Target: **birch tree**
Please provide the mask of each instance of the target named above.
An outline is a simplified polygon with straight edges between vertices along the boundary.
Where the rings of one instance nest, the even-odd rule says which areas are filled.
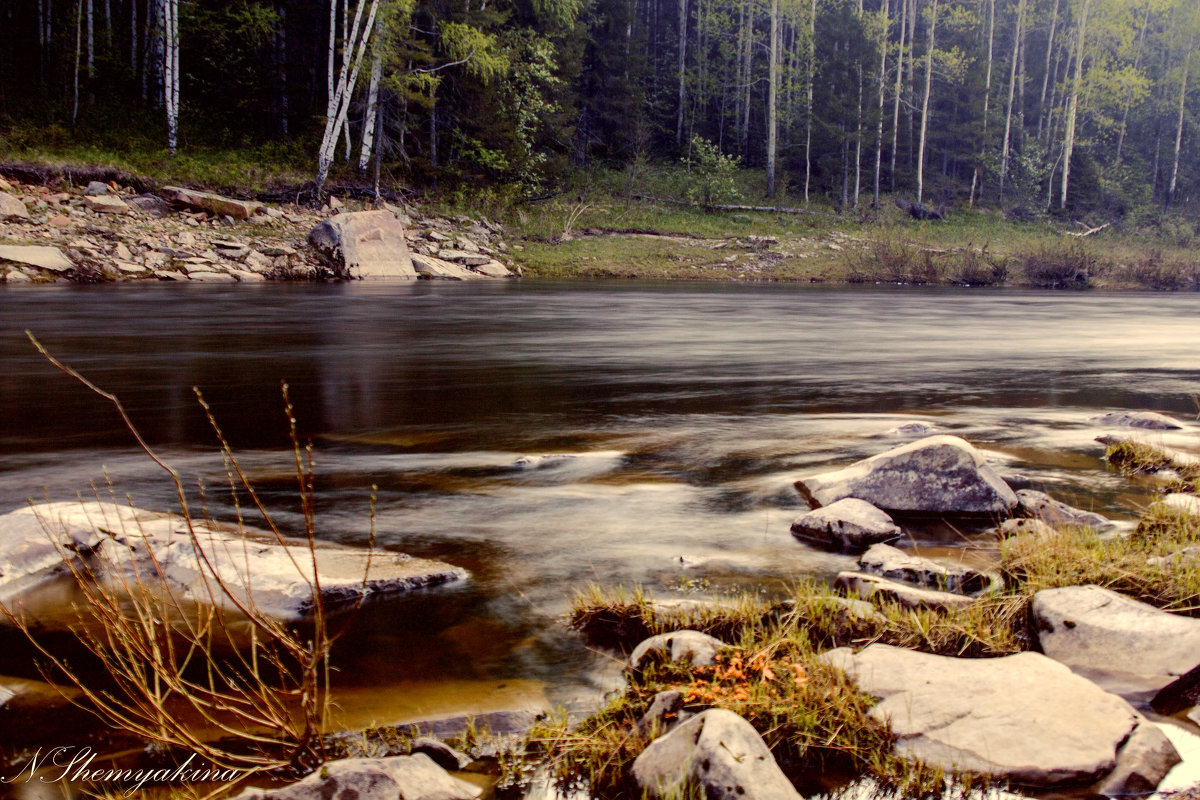
[[[922,108],[917,167],[917,203],[923,202],[925,156],[927,139],[929,110],[932,86],[932,77],[938,15],[939,0],[932,0],[929,15],[930,19],[929,24],[924,81],[925,80]]]
[[[1001,162],[999,178],[999,198],[1003,200],[1005,184],[1008,171],[1012,133],[1012,125],[1014,101],[1018,79],[1018,67],[1020,50],[1023,46],[1026,6],[1026,0],[1019,0],[1017,14],[1016,29],[1014,33],[1013,46],[1011,57],[1007,104],[1006,108],[1004,132],[1001,150]]]
[[[768,198],[774,198],[776,191],[776,165],[778,138],[778,113],[779,65],[779,0],[771,0],[770,9],[770,27],[767,114],[768,129],[767,134],[766,191]]]
[[[1069,96],[1062,162],[1063,167],[1060,200],[1060,208],[1066,208],[1068,195],[1071,161],[1075,146],[1078,114],[1083,75],[1083,62],[1086,54],[1087,26],[1092,0],[1081,0],[1075,34],[1074,61],[1074,72]]]
[[[363,17],[365,0],[357,0],[353,22],[348,30],[348,37],[344,44],[345,53],[333,96],[332,113],[327,115],[325,127],[318,155],[318,166],[316,183],[318,196],[322,193],[334,155],[335,148],[344,126],[350,105],[352,90],[358,79],[359,73],[374,26],[379,0],[371,0],[364,24]]]

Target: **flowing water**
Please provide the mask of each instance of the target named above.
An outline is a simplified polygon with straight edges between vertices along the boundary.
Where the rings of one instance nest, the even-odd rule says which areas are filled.
[[[444,560],[470,569],[472,581],[366,606],[339,647],[335,680],[345,725],[388,724],[461,713],[593,702],[620,679],[612,659],[590,651],[561,622],[572,592],[589,582],[647,586],[659,596],[748,588],[773,593],[804,577],[829,578],[854,560],[809,549],[790,537],[788,526],[802,504],[790,484],[798,478],[905,442],[890,429],[916,421],[975,442],[1006,472],[1019,472],[1059,498],[1121,520],[1134,518],[1151,488],[1105,470],[1091,415],[1114,409],[1153,409],[1192,419],[1200,386],[1200,295],[1058,293],[772,286],[527,283],[422,284],[0,288],[0,513],[34,499],[69,500],[106,479],[141,507],[172,508],[172,486],[134,444],[111,406],[50,366],[24,338],[29,329],[54,354],[121,398],[145,438],[193,484],[202,479],[212,515],[231,518],[215,437],[190,388],[199,387],[243,464],[285,526],[302,529],[279,383],[287,381],[302,435],[315,444],[319,535],[332,541],[366,544],[372,486],[377,486],[377,546]],[[33,679],[24,650],[5,637],[0,674]],[[927,549],[988,549],[954,536],[921,542]],[[1157,437],[1173,446],[1192,446],[1200,425]]]

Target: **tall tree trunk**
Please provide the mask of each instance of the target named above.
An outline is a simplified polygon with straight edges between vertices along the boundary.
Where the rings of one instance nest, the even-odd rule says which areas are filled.
[[[687,0],[678,0],[678,36],[679,40],[678,49],[678,101],[676,135],[677,147],[682,147],[683,139],[684,119],[686,103],[686,55],[687,39],[688,5]]]
[[[887,66],[887,56],[890,25],[890,0],[884,0],[881,10],[882,14],[882,29],[880,43],[880,66],[878,76],[878,117],[877,121],[873,189],[873,208],[877,211],[879,207],[883,141],[884,119],[886,96]]]
[[[168,150],[171,156],[176,155],[178,132],[179,89],[179,37],[178,0],[164,0],[165,57],[164,76],[164,95],[168,126]]]
[[[973,206],[980,177],[980,171],[987,152],[987,141],[994,56],[995,10],[995,0],[987,0],[988,4],[987,40],[986,57],[985,88],[983,103],[981,139],[979,162],[975,167],[973,172],[969,198],[969,206]]]
[[[861,52],[856,60],[857,95],[855,147],[855,172],[853,198],[853,207],[857,209],[861,190],[861,166],[864,122],[863,118],[864,102],[864,76]],[[862,0],[858,0],[857,17],[861,28],[863,14],[863,5]],[[848,53],[850,49],[848,44]]]
[[[1018,13],[1011,57],[1008,98],[1005,119],[999,180],[999,197],[1002,203],[1009,162],[1014,101],[1018,73],[1018,67],[1019,55],[1024,35],[1026,0],[1019,0]]]
[[[76,0],[76,40],[74,70],[74,91],[72,111],[72,125],[76,125],[79,103],[79,89],[81,60],[83,0]]]
[[[92,106],[95,102],[94,81],[95,76],[94,29],[94,0],[86,0],[87,4],[86,12],[87,62],[87,97],[88,105]]]
[[[331,165],[334,159],[336,146],[342,134],[351,101],[353,87],[357,84],[358,76],[374,27],[379,0],[372,0],[364,25],[360,27],[365,0],[358,0],[352,24],[348,27],[348,40],[344,43],[346,50],[335,91],[336,111],[332,117],[327,117],[326,124],[318,156],[317,191],[320,196]]]
[[[289,102],[287,78],[287,69],[288,63],[286,29],[287,18],[285,6],[279,5],[277,10],[279,21],[276,33],[276,47],[279,121],[279,129],[282,136],[287,137],[289,133]]]
[[[809,60],[806,78],[807,87],[806,114],[805,179],[804,196],[806,209],[809,205],[812,167],[813,98],[816,67],[815,24],[817,5],[817,0],[811,0],[809,19]]]
[[[1086,28],[1092,0],[1084,0],[1076,35],[1074,73],[1068,106],[1065,138],[1064,143],[1063,170],[1060,203],[1060,208],[1066,208],[1068,195],[1071,160],[1075,144],[1079,100],[1082,84],[1082,68],[1086,50]]]
[[[749,152],[749,138],[751,107],[751,77],[753,58],[753,38],[755,19],[754,11],[756,6],[755,2],[747,2],[745,27],[745,46],[742,54],[741,71],[742,110],[741,129],[741,152],[744,158]]]
[[[766,190],[768,198],[774,198],[776,191],[776,165],[778,130],[777,98],[779,81],[779,0],[771,0],[770,9],[770,30],[767,114],[768,121],[766,166]]]
[[[907,81],[907,122],[908,132],[907,141],[908,145],[907,152],[908,168],[912,170],[914,153],[913,145],[914,139],[915,89],[915,55],[917,36],[918,0],[909,0],[909,26],[911,47],[912,51],[908,60]]]
[[[39,84],[44,85],[46,78],[46,66],[47,50],[46,31],[44,23],[44,5],[47,0],[37,0],[37,20],[39,51]]]
[[[1041,138],[1043,131],[1043,125],[1046,115],[1046,103],[1048,86],[1052,73],[1051,64],[1052,54],[1054,50],[1055,35],[1058,22],[1060,0],[1054,0],[1053,11],[1047,44],[1043,82],[1039,104],[1038,121],[1038,137]]]
[[[923,202],[925,156],[927,139],[929,108],[931,95],[933,59],[934,53],[939,0],[932,0],[925,69],[925,84],[923,98],[917,168],[917,203]]]
[[[138,68],[138,0],[130,0],[130,62],[131,68],[136,76]]]
[[[1117,165],[1121,164],[1124,144],[1127,131],[1129,111],[1132,105],[1133,95],[1133,90],[1130,86],[1122,107],[1122,117],[1119,130],[1115,159]],[[1133,66],[1135,71],[1139,69],[1143,51],[1144,42],[1150,16],[1151,4],[1147,2],[1142,24],[1139,33]]]
[[[891,188],[894,193],[896,189],[897,157],[901,101],[903,90],[903,81],[906,47],[907,21],[907,3],[912,0],[901,0],[902,5],[898,7],[899,17],[901,28],[894,93],[891,156],[890,168],[891,172]]]
[[[377,123],[379,87],[382,71],[382,51],[377,37],[374,47],[368,93],[368,102],[365,121],[364,120],[362,142],[358,167],[360,172],[365,171],[370,161]]]
[[[1175,142],[1173,168],[1167,196],[1166,208],[1170,209],[1174,203],[1178,177],[1185,116],[1187,88],[1188,84],[1192,51],[1195,41],[1194,37],[1192,37],[1187,48],[1180,88],[1178,122]]]

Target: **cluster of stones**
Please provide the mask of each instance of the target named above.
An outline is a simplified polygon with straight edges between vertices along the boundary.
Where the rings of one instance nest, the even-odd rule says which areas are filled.
[[[932,655],[876,643],[860,651],[842,647],[822,654],[823,661],[842,670],[878,702],[869,713],[895,733],[894,753],[906,759],[952,771],[980,773],[1010,784],[1037,789],[1085,787],[1108,797],[1151,794],[1181,757],[1168,737],[1141,712],[1151,709],[1165,716],[1185,712],[1200,725],[1200,620],[1169,613],[1099,586],[1074,586],[1037,592],[1031,607],[1030,634],[1038,650],[1000,658],[972,659]],[[841,572],[836,585],[851,596],[840,601],[865,605],[854,614],[879,616],[865,600],[941,610],[964,607],[997,586],[997,577],[956,562],[928,559],[892,546],[905,535],[897,519],[993,520],[1000,537],[1027,530],[1052,538],[1063,528],[1091,528],[1122,535],[1106,517],[1067,505],[1037,490],[1011,487],[975,448],[956,436],[930,435],[834,472],[803,479],[795,486],[814,508],[798,518],[791,529],[800,540],[831,550],[860,554],[856,571]],[[752,725],[729,710],[687,710],[678,692],[665,692],[654,698],[641,727],[663,732],[635,761],[632,774],[647,795],[667,799],[698,785],[707,797],[799,798]],[[632,653],[629,666],[637,671],[651,656],[709,666],[726,643],[695,630],[683,630],[646,639]],[[1097,418],[1104,425],[1165,430],[1180,427],[1162,414],[1120,413]],[[1161,501],[1176,514],[1200,514],[1200,497],[1173,494]],[[904,435],[929,433],[915,426],[894,432]]]
[[[179,187],[166,187],[156,194],[138,194],[129,188],[95,181],[79,192],[0,181],[0,282],[25,283],[157,280],[220,283],[374,277],[462,280],[511,277],[515,275],[500,259],[509,251],[496,225],[487,220],[424,218],[390,206],[380,211],[353,212],[334,197],[319,212],[294,205],[278,206]],[[319,232],[333,230],[334,238],[325,246]],[[342,242],[343,232],[349,230],[354,241]]]

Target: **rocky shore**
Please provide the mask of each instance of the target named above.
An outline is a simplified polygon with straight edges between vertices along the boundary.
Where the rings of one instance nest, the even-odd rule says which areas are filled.
[[[138,192],[133,186],[93,181],[83,187],[25,184],[0,178],[0,283],[22,283],[163,281],[216,283],[373,278],[455,280],[488,280],[518,276],[521,268],[513,266],[500,227],[486,219],[435,217],[386,204],[379,211],[332,196],[320,210],[294,205],[247,201],[180,187],[166,187],[156,192]]]

